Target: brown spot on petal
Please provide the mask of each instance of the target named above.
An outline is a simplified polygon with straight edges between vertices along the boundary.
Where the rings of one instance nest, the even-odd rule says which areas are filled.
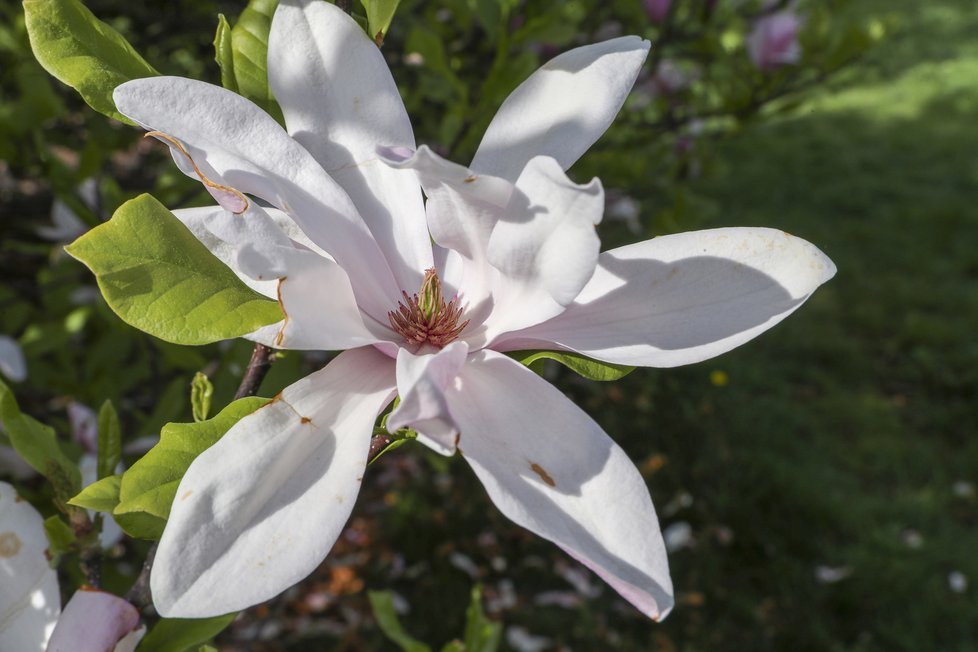
[[[556,484],[554,480],[539,464],[535,463],[531,463],[530,466],[531,470],[539,476],[543,482],[552,487]]]
[[[302,416],[300,420],[301,424],[306,424],[311,423],[311,418],[303,416]]]
[[[189,490],[181,496],[181,500],[185,500],[188,498],[194,493],[193,490]]]
[[[466,183],[472,183],[476,181],[478,177],[475,175],[470,175],[469,177],[465,178],[463,182]]]
[[[22,546],[22,544],[18,536],[13,532],[0,533],[0,558],[12,557],[18,554]]]

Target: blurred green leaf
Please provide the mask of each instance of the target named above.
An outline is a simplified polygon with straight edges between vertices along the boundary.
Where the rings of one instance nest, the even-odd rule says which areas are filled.
[[[481,599],[481,585],[477,585],[472,588],[470,602],[466,615],[466,624],[464,640],[464,652],[496,652],[501,641],[502,625],[487,618],[482,608]]]
[[[54,558],[69,551],[76,540],[74,532],[61,516],[56,515],[48,518],[44,521],[44,530],[50,545],[49,552]]]
[[[609,363],[594,360],[578,354],[564,351],[517,351],[512,354],[517,360],[528,367],[539,360],[552,359],[558,362],[587,379],[599,381],[610,381],[619,379],[632,372],[636,367]]]
[[[209,413],[214,389],[212,384],[206,375],[198,371],[195,375],[191,385],[191,403],[194,421],[197,422],[205,421]]]
[[[186,652],[212,639],[229,625],[237,615],[237,612],[226,615],[203,619],[164,618],[155,625],[141,642],[138,648],[139,652]],[[201,646],[198,650],[209,646]]]
[[[121,83],[134,79],[154,76],[158,74],[116,30],[96,18],[79,0],[24,0],[24,7],[27,28],[32,49],[39,62],[53,76],[75,89],[92,108],[105,115],[127,123],[134,124],[116,110],[112,97],[112,90]]]
[[[369,591],[368,596],[377,624],[388,638],[397,645],[405,652],[431,652],[431,647],[411,637],[403,628],[395,611],[392,591]]]
[[[113,475],[121,459],[121,431],[117,413],[110,400],[106,400],[101,407],[98,416],[97,479],[102,479]]]
[[[93,270],[108,305],[127,323],[161,339],[178,344],[203,344],[240,336],[283,318],[278,304],[250,289],[226,266],[213,256],[174,215],[150,195],[144,194],[122,205],[110,221],[91,230],[66,248],[67,252]]]
[[[223,87],[234,92],[238,92],[238,85],[235,77],[233,56],[231,27],[224,14],[218,14],[218,25],[213,44],[215,51],[215,60],[218,64],[221,71],[221,82]]]
[[[15,450],[35,470],[49,479],[54,487],[56,497],[60,500],[66,501],[77,493],[81,484],[81,476],[78,466],[64,454],[53,429],[22,413],[12,392],[4,383],[0,380],[0,421]]]
[[[376,41],[378,46],[382,44],[391,22],[401,0],[361,0],[361,3],[365,9],[368,21],[368,35]]]
[[[69,500],[68,504],[78,507],[111,514],[119,502],[121,475],[112,475],[101,479],[87,486],[77,495]]]
[[[139,538],[157,538],[161,535],[180,481],[195,458],[215,443],[239,420],[267,403],[269,399],[249,397],[231,403],[210,420],[193,423],[169,423],[163,427],[160,437],[160,442],[123,474],[120,489],[120,502],[113,512],[116,516],[131,514],[137,514],[143,517],[140,526]]]
[[[273,96],[268,83],[267,62],[268,37],[271,25],[272,17],[278,4],[278,0],[250,0],[230,32],[230,43],[232,69],[227,72],[233,77],[237,92],[255,103],[283,124],[283,119],[281,111]],[[225,75],[225,63],[229,60],[222,54],[222,82]]]

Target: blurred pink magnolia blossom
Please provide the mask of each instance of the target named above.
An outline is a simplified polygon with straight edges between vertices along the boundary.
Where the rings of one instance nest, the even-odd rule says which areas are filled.
[[[643,4],[646,12],[652,21],[659,23],[664,21],[670,9],[673,0],[643,0]]]
[[[748,54],[757,68],[763,71],[771,71],[783,65],[799,63],[802,51],[797,37],[803,23],[802,18],[789,9],[773,13],[757,21],[747,40]]]

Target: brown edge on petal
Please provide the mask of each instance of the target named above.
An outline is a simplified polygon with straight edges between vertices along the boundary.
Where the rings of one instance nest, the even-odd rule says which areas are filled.
[[[250,204],[246,196],[236,189],[212,181],[201,171],[193,159],[182,144],[176,139],[163,132],[157,131],[149,131],[143,136],[160,138],[176,148],[188,159],[195,172],[199,178],[206,186],[230,193],[236,196],[244,202],[244,208],[238,212],[232,212],[236,215],[240,215],[247,211]]]
[[[474,174],[467,177],[462,181],[467,184],[472,183],[476,181],[478,177]]]
[[[555,487],[556,484],[553,478],[537,463],[534,462],[530,464],[531,470],[539,476],[544,483],[551,487]]]
[[[283,324],[279,332],[275,338],[275,342],[276,346],[282,346],[284,339],[284,333],[289,321],[289,317],[284,305],[282,298],[281,290],[283,282],[289,277],[284,276],[278,279],[278,283],[276,289],[277,301],[284,316]]]

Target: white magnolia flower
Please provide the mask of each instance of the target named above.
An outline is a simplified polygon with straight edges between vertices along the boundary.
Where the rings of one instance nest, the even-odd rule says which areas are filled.
[[[13,486],[0,482],[0,636],[0,650],[22,652],[132,652],[145,632],[137,609],[125,600],[109,593],[87,588],[77,591],[62,611],[57,573],[51,568],[48,557],[48,541],[44,530],[43,519],[36,509],[18,496]]]
[[[424,146],[416,150],[410,122],[383,56],[355,22],[330,3],[286,0],[275,13],[269,43],[269,79],[288,126],[287,132],[251,102],[222,88],[183,78],[159,77],[128,82],[114,92],[118,109],[168,143],[181,170],[203,182],[221,206],[176,212],[197,237],[253,287],[280,301],[287,319],[253,334],[252,339],[286,349],[345,350],[324,368],[288,387],[268,405],[242,420],[193,463],[179,486],[150,579],[155,603],[163,616],[202,617],[235,611],[269,599],[309,574],[322,561],[344,526],[361,485],[374,419],[398,395],[401,401],[388,420],[388,428],[414,427],[422,442],[443,454],[461,451],[502,513],[561,547],[650,617],[662,618],[674,605],[666,555],[649,491],[637,468],[597,424],[559,391],[504,353],[529,348],[570,350],[611,363],[666,367],[702,361],[740,345],[788,316],[836,269],[813,245],[773,229],[730,228],[660,237],[600,254],[594,226],[602,218],[603,192],[599,181],[576,185],[564,173],[610,125],[647,56],[648,42],[629,36],[572,50],[550,61],[520,86],[499,109],[469,168],[445,161]],[[247,196],[256,196],[275,207],[264,209]]]
[[[23,382],[27,376],[27,370],[25,358],[23,351],[16,340],[8,336],[0,335],[0,376],[4,376],[10,380],[16,382]]]

